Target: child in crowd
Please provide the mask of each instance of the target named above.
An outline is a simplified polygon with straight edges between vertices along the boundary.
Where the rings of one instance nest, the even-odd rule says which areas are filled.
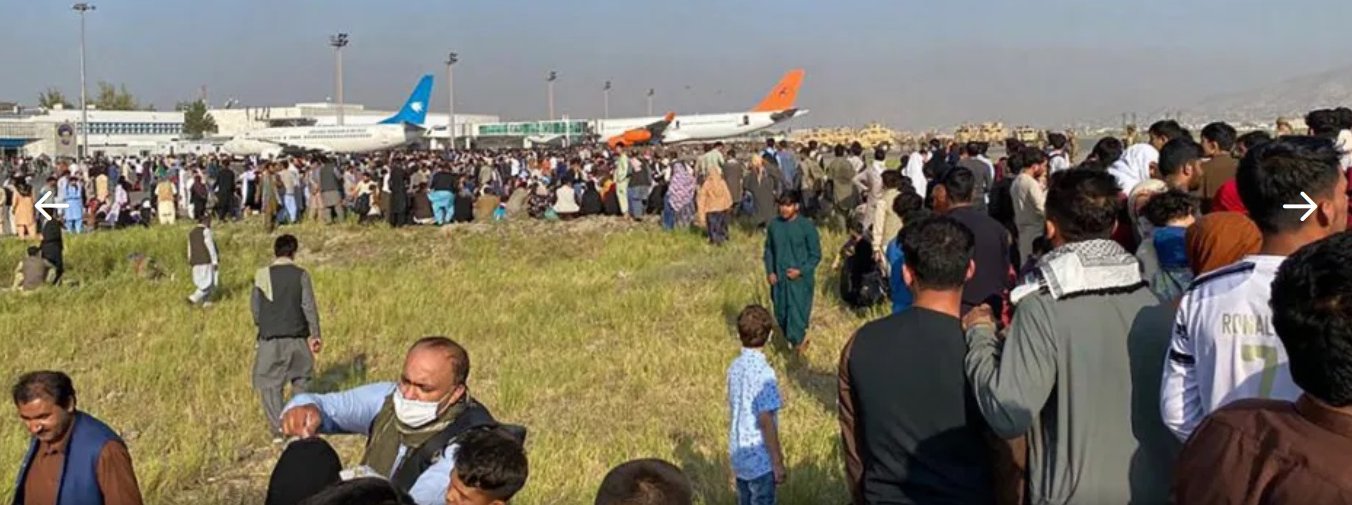
[[[1176,302],[1193,280],[1193,274],[1189,266],[1185,236],[1187,228],[1196,221],[1196,214],[1199,208],[1198,202],[1190,195],[1176,189],[1152,197],[1141,211],[1154,228],[1150,243],[1143,243],[1136,254],[1141,263],[1142,275],[1154,293],[1164,302]]]
[[[761,350],[769,340],[773,318],[768,310],[758,304],[745,308],[738,317],[737,330],[742,346],[741,354],[730,365],[727,375],[728,401],[730,413],[729,442],[731,466],[736,478],[736,485],[740,504],[771,505],[775,503],[775,487],[784,481],[785,473],[783,454],[778,435],[777,412],[782,407],[775,373]]]
[[[451,482],[447,490],[446,505],[507,505],[514,495],[524,487],[528,477],[528,462],[521,443],[510,435],[498,429],[476,429],[461,436],[458,441],[459,447],[456,453],[455,466],[451,473]]]

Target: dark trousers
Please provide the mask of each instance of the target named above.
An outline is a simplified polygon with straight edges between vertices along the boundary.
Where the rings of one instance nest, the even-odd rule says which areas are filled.
[[[706,215],[706,219],[707,223],[710,242],[715,245],[720,245],[728,240],[730,216],[730,211],[724,210],[725,211],[713,212]]]

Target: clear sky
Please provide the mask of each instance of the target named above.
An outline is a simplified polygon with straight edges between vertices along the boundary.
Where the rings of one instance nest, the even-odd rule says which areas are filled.
[[[944,0],[663,0],[92,0],[98,8],[88,18],[90,88],[98,79],[125,84],[140,98],[167,110],[178,100],[194,98],[205,83],[213,106],[233,97],[248,105],[281,105],[333,96],[333,55],[327,35],[345,30],[353,41],[344,51],[346,100],[389,109],[401,103],[421,73],[436,74],[433,111],[445,111],[444,58],[451,49],[461,54],[455,77],[458,111],[495,113],[511,119],[546,117],[545,74],[557,70],[556,108],[575,117],[600,117],[603,81],[612,79],[611,116],[642,115],[647,88],[656,88],[656,108],[684,113],[745,110],[755,104],[787,68],[802,67],[808,71],[798,104],[813,111],[799,126],[880,122],[910,129],[989,119],[1041,125],[1182,106],[1201,98],[1352,64],[1352,2],[1345,0]],[[0,30],[0,99],[34,103],[39,91],[53,85],[78,100],[78,17],[65,0],[0,0],[5,27]]]

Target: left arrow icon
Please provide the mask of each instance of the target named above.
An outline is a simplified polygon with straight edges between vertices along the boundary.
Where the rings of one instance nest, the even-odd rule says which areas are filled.
[[[51,220],[52,218],[47,211],[49,209],[64,209],[69,207],[69,203],[47,203],[48,199],[53,195],[49,192],[42,195],[35,205],[37,211],[43,216],[44,220]]]

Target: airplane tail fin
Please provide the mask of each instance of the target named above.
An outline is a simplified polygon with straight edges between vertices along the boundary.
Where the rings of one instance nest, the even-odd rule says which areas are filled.
[[[426,118],[428,105],[433,83],[433,77],[430,73],[422,77],[405,103],[398,113],[380,122],[380,124],[395,124],[406,123],[418,125],[422,124]]]
[[[796,101],[796,97],[805,74],[804,69],[794,69],[785,74],[779,82],[751,112],[775,112],[793,108]]]

